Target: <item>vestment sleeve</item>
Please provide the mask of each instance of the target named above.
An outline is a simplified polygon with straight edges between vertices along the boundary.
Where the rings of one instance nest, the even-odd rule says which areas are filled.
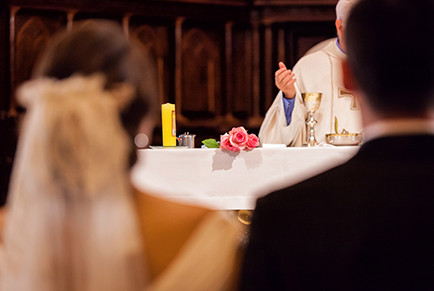
[[[289,99],[285,98],[284,93],[282,93],[283,97],[282,100],[283,100],[285,115],[287,123],[285,124],[289,125],[291,122],[292,114],[294,107],[295,102],[295,98]]]
[[[262,144],[266,143],[285,144],[288,146],[300,146],[305,137],[305,110],[301,100],[301,95],[296,85],[296,97],[292,100],[294,100],[293,108],[291,116],[291,120],[288,125],[284,107],[283,94],[280,90],[273,103],[267,112],[259,132],[259,138]]]

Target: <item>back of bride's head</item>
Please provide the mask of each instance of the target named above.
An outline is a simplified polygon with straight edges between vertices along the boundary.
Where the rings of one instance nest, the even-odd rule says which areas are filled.
[[[129,136],[133,148],[132,141],[137,132],[141,120],[147,116],[150,121],[155,113],[156,91],[156,85],[154,67],[149,57],[145,56],[145,50],[140,50],[138,42],[129,42],[120,25],[114,22],[99,20],[91,20],[75,24],[71,31],[61,33],[55,37],[41,58],[34,71],[34,78],[46,77],[60,79],[65,79],[77,74],[88,76],[97,73],[103,74],[105,81],[104,88],[117,94],[117,102],[121,103],[120,109],[122,124]],[[125,96],[130,92],[119,85],[128,83],[134,91],[133,96]],[[130,166],[135,162],[135,151],[133,150],[130,158]]]
[[[155,101],[155,88],[153,68],[138,45],[129,42],[118,24],[106,21],[86,21],[55,37],[41,58],[34,74],[34,80],[23,84],[17,92],[17,97],[27,109],[19,141],[11,182],[8,205],[9,213],[4,233],[6,271],[1,283],[5,290],[79,290],[83,291],[104,290],[143,290],[146,279],[141,238],[129,183],[128,169],[135,160],[135,151],[133,139],[143,121],[152,123]]]

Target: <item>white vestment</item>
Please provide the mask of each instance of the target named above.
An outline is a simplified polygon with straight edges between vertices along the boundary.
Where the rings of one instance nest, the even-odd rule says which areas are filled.
[[[302,57],[295,66],[293,71],[297,80],[295,84],[296,90],[296,97],[291,122],[288,126],[283,105],[282,92],[279,92],[267,113],[259,131],[259,137],[262,144],[269,143],[274,143],[285,144],[289,146],[300,146],[306,142],[308,133],[305,122],[308,117],[307,112],[303,104],[301,93],[308,92],[321,92],[323,95],[320,107],[315,113],[314,118],[318,122],[315,126],[315,135],[318,142],[325,142],[325,135],[329,133],[335,133],[335,126],[334,117],[338,118],[338,130],[340,134],[343,129],[351,133],[359,133],[363,130],[361,118],[360,108],[354,96],[347,90],[343,86],[341,63],[346,56],[339,48],[335,38],[330,40],[328,44],[319,50],[313,52]]]

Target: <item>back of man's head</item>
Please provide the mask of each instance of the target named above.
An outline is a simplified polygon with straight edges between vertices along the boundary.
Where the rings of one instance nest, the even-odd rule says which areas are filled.
[[[391,112],[415,114],[426,112],[429,107],[433,108],[434,102],[434,0],[361,0],[352,10],[348,19],[346,34],[348,61],[356,82],[365,94],[368,102],[374,110],[381,114]]]

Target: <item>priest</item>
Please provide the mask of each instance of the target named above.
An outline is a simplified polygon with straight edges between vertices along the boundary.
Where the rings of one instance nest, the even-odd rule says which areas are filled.
[[[353,133],[360,133],[362,129],[360,107],[352,93],[344,87],[342,80],[341,65],[346,56],[345,51],[345,40],[344,31],[347,17],[352,7],[359,0],[340,0],[336,7],[337,19],[335,23],[339,38],[333,38],[321,43],[307,52],[305,56],[300,59],[292,71],[286,68],[283,62],[279,62],[279,68],[275,74],[275,82],[280,91],[268,111],[260,128],[259,137],[262,144],[269,143],[285,144],[289,146],[301,146],[306,142],[308,133],[306,123],[308,116],[307,111],[303,104],[301,93],[310,92],[322,92],[323,96],[319,109],[315,114],[315,118],[318,122],[315,126],[316,138],[318,142],[325,142],[325,134],[334,133],[336,119],[339,134],[344,130]]]

